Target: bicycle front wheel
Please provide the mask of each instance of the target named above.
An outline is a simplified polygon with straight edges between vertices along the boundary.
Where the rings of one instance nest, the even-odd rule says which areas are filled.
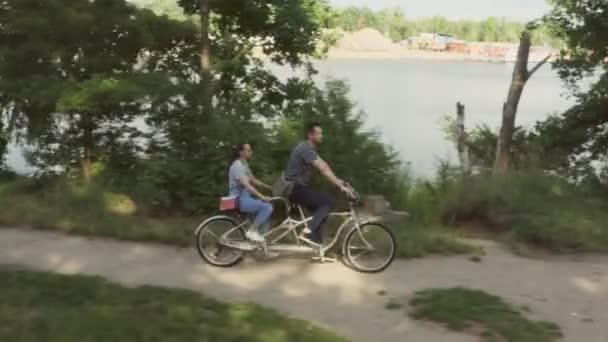
[[[380,224],[374,223],[365,223],[358,229],[352,229],[348,234],[345,240],[343,248],[343,253],[348,265],[359,272],[372,273],[380,272],[387,268],[393,261],[396,253],[396,241],[392,232],[386,227]]]

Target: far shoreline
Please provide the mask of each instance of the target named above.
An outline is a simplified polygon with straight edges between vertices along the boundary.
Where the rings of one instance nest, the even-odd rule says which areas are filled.
[[[461,61],[482,62],[494,64],[512,64],[516,60],[512,60],[497,58],[489,58],[486,56],[479,56],[466,54],[445,52],[437,52],[417,50],[374,51],[366,50],[343,50],[331,49],[324,59],[331,60],[352,60],[357,59],[380,60],[410,60],[433,61]],[[534,63],[539,61],[543,58],[532,58],[532,55],[528,63]]]
[[[452,62],[456,61],[495,64],[514,64],[515,60],[495,59],[479,56],[446,52],[436,52],[412,50],[404,51],[364,51],[342,50],[331,50],[321,58],[313,58],[314,61],[330,61],[363,60],[394,61],[405,60],[436,62]],[[266,61],[271,59],[267,56],[260,53],[256,53],[256,57]],[[530,57],[529,63],[536,63],[540,61]],[[555,57],[552,57],[549,62],[555,61]]]

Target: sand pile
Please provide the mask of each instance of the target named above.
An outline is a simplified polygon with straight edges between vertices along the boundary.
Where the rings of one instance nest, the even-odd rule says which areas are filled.
[[[389,39],[384,36],[377,30],[369,28],[365,28],[361,30],[351,33],[345,32],[335,48],[339,50],[364,51],[389,51],[397,49],[398,45],[394,43]]]

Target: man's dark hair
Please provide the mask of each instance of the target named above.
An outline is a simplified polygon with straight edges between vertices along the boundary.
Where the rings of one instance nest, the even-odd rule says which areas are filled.
[[[319,122],[313,121],[314,122],[310,122],[305,125],[304,137],[307,139],[308,139],[309,134],[314,132],[315,128],[320,128],[321,126],[321,124]]]

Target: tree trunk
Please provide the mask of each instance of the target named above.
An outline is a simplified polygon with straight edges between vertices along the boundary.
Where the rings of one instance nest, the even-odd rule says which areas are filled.
[[[93,130],[91,125],[87,125],[84,127],[83,144],[82,171],[83,178],[87,183],[91,181],[92,175],[92,166],[93,134]]]
[[[5,130],[3,122],[4,116],[3,114],[0,118],[0,169],[4,168],[5,156],[6,152],[8,143],[8,134],[7,130]]]
[[[457,148],[462,172],[466,175],[470,173],[471,169],[470,167],[469,154],[468,147],[466,143],[465,117],[465,106],[459,102],[457,104],[457,133],[458,137],[457,142]]]
[[[498,175],[507,173],[511,167],[512,159],[511,149],[513,134],[515,130],[515,122],[518,106],[526,83],[536,71],[550,59],[551,55],[547,56],[535,66],[532,70],[528,71],[528,65],[531,43],[530,32],[526,30],[522,33],[516,61],[514,68],[511,85],[508,93],[507,100],[503,106],[503,112],[502,123],[497,142],[496,156],[493,171],[494,175]]]
[[[209,35],[210,23],[210,11],[209,0],[199,0],[199,7],[201,22],[201,45],[200,56],[201,78],[203,93],[202,106],[203,104],[203,111],[209,112],[208,111],[212,110],[212,76],[211,53],[211,43]]]
[[[497,142],[496,156],[493,170],[494,174],[504,174],[508,172],[511,166],[512,158],[511,151],[512,139],[515,128],[515,122],[518,106],[526,83],[530,76],[528,70],[528,63],[531,44],[529,31],[524,31],[521,35],[517,58],[514,68],[512,80],[506,101],[503,106],[502,124]]]

